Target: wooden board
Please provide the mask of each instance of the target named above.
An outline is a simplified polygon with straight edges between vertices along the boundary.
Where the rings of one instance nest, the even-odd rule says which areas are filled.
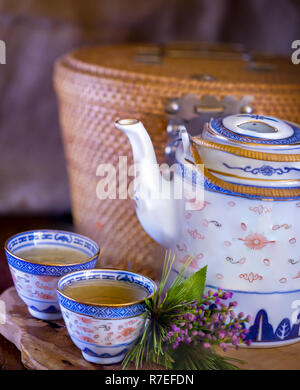
[[[0,300],[4,301],[6,306],[6,324],[0,324],[0,333],[20,350],[22,362],[27,368],[43,370],[54,369],[73,370],[93,370],[112,369],[116,370],[121,369],[121,365],[104,366],[88,363],[82,358],[80,350],[74,345],[69,336],[62,320],[48,322],[35,319],[29,315],[26,307],[18,296],[14,287],[10,287],[0,296]],[[237,351],[232,349],[228,350],[228,355],[234,357],[244,360],[247,364],[241,367],[247,369],[271,369],[275,370],[286,369],[300,369],[300,342],[292,345],[278,348],[266,349],[253,349],[243,348]]]
[[[100,370],[105,367],[89,363],[83,359],[80,351],[73,343],[69,337],[63,320],[60,320],[48,322],[36,319],[29,314],[25,305],[18,296],[14,287],[10,287],[0,296],[0,300],[4,301],[6,306],[6,324],[0,324],[0,333],[15,345],[21,352],[21,359],[26,368],[32,369],[45,370],[49,369],[68,370],[72,369],[83,370]],[[117,367],[105,366],[110,369]]]
[[[21,354],[19,350],[17,349],[15,345],[10,342],[1,335],[0,336],[0,371],[3,370],[23,370],[25,369],[22,363],[21,362]]]

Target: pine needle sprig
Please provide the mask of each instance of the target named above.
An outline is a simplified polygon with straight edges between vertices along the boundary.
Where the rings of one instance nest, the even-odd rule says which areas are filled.
[[[174,363],[172,369],[177,370],[239,370],[239,367],[235,365],[237,364],[241,365],[246,363],[241,360],[225,356],[222,356],[215,352],[211,352],[204,348],[197,346],[189,346],[183,345],[177,349],[174,355]],[[185,359],[182,359],[182,356],[185,356]]]

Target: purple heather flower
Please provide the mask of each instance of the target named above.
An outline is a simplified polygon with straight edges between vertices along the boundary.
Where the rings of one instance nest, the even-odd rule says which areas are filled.
[[[237,337],[235,340],[233,340],[232,344],[236,346],[237,344],[238,346],[239,341]]]
[[[218,337],[221,339],[223,339],[225,336],[225,332],[223,331],[219,331],[218,333]]]
[[[189,319],[190,321],[194,321],[196,318],[197,317],[193,314],[190,314]]]
[[[181,330],[174,324],[172,324],[171,327],[174,332],[178,332]]]
[[[186,312],[178,316],[173,323],[166,339],[173,344],[173,348],[177,348],[180,342],[192,343],[197,345],[200,341],[205,348],[211,348],[211,343],[218,344],[226,351],[226,343],[231,343],[236,346],[243,342],[250,346],[251,341],[246,340],[246,334],[250,331],[242,328],[241,321],[250,321],[250,316],[245,317],[244,313],[235,314],[233,308],[237,306],[237,301],[226,303],[221,301],[232,297],[232,292],[224,292],[218,288],[218,292],[208,291],[207,295],[204,294],[202,301],[195,301],[191,304],[185,305]]]

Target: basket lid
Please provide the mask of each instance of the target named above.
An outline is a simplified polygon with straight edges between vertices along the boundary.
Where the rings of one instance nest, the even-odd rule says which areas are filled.
[[[224,45],[216,45],[184,43],[179,43],[161,46],[155,45],[118,45],[87,47],[73,51],[62,58],[60,63],[79,72],[99,77],[112,78],[125,80],[132,79],[140,80],[145,79],[152,83],[175,80],[182,80],[192,86],[207,84],[212,85],[216,83],[257,83],[268,85],[300,83],[300,76],[298,71],[288,58],[276,56],[271,57],[262,55],[251,56],[237,48]]]

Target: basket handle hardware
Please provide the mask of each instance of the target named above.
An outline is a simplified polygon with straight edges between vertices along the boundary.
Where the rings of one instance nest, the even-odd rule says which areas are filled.
[[[165,149],[165,155],[169,164],[173,164],[175,160],[175,153],[180,142],[182,142],[181,135],[182,131],[185,130],[189,136],[200,135],[205,124],[213,117],[224,116],[240,113],[252,113],[253,109],[251,104],[253,100],[253,96],[243,96],[240,100],[233,96],[225,96],[221,99],[214,95],[204,95],[200,99],[197,95],[187,94],[180,98],[172,98],[167,101],[165,105],[165,110],[168,120],[168,124],[166,129],[169,140]]]

